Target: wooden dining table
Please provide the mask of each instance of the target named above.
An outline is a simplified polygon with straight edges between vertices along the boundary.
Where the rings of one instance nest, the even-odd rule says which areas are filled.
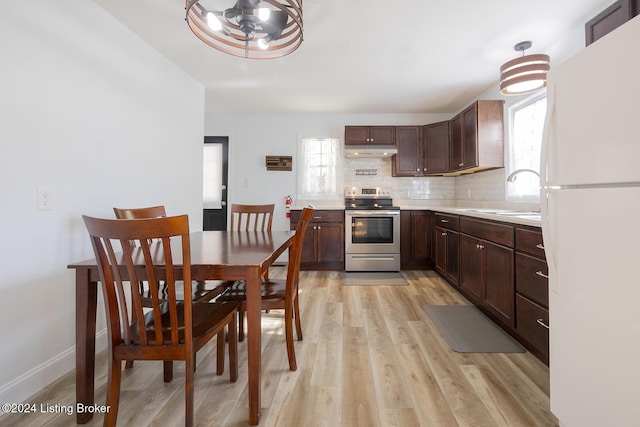
[[[260,396],[261,378],[261,276],[285,250],[291,246],[296,231],[203,231],[190,233],[191,247],[191,272],[193,281],[218,280],[245,280],[247,288],[247,338],[248,364],[249,417],[249,423],[256,426],[259,422],[261,402]],[[89,406],[94,406],[95,347],[96,325],[97,293],[99,274],[96,262],[94,258],[71,264],[67,267],[75,270],[76,282],[76,403]],[[76,423],[81,424],[87,423],[94,415],[91,411],[76,414]],[[176,265],[180,265],[181,261],[175,259]]]

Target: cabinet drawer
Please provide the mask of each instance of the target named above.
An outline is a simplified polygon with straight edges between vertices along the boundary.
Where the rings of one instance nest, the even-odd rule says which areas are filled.
[[[520,228],[516,228],[515,233],[516,250],[528,253],[539,258],[545,259],[545,255],[541,230],[532,230]]]
[[[547,263],[540,259],[532,257],[528,255],[516,252],[515,259],[515,269],[516,291],[544,307],[548,307],[548,277],[548,270]]]
[[[478,238],[493,242],[513,248],[514,246],[514,228],[513,226],[484,221],[463,217],[460,221],[460,231]]]
[[[439,213],[435,213],[435,226],[436,226],[456,231],[459,231],[459,222],[460,220],[458,216]]]
[[[344,222],[344,210],[315,210],[310,222]],[[293,227],[292,229],[296,229],[295,228],[294,224],[298,222],[302,211],[300,210],[293,210],[291,214],[290,222]]]
[[[548,310],[529,300],[519,295],[516,295],[516,310],[517,314],[516,323],[516,332],[534,348],[534,352],[543,362],[548,363],[549,351],[549,332],[548,328],[549,322],[549,314]]]

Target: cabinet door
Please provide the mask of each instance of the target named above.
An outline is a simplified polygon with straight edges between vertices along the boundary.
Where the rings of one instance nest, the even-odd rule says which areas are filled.
[[[483,293],[484,287],[483,255],[481,245],[481,241],[470,236],[462,234],[460,237],[460,287],[465,291],[470,300],[477,304],[481,303],[484,297]]]
[[[483,305],[506,325],[512,328],[515,328],[514,303],[515,287],[514,268],[514,250],[485,241],[481,241],[482,250],[484,259],[486,284],[485,288]]]
[[[462,116],[458,115],[451,120],[450,125],[450,170],[453,171],[460,170],[464,167],[463,152],[462,129]]]
[[[446,273],[449,281],[455,285],[458,285],[459,281],[459,233],[448,229],[446,239]]]
[[[436,270],[442,274],[446,274],[446,264],[447,248],[446,244],[447,240],[447,231],[440,227],[435,227],[434,245],[435,259],[435,266]]]
[[[339,223],[317,223],[317,262],[344,262],[344,240],[345,236],[344,231],[344,225]]]
[[[414,126],[408,127],[396,127],[396,145],[398,152],[394,157],[393,172],[393,176],[422,176],[422,162],[421,131],[420,127]]]
[[[478,119],[477,121],[478,113],[477,104],[474,103],[473,105],[462,113],[462,118],[463,134],[462,138],[463,156],[462,162],[465,169],[478,166],[478,151],[477,147],[478,139]]]
[[[449,148],[450,144],[449,137],[449,121],[425,126],[423,130],[423,174],[433,174],[449,172]]]
[[[369,144],[369,127],[365,126],[345,126],[345,144]]]
[[[301,258],[301,263],[315,263],[318,257],[317,252],[318,243],[317,245],[318,235],[317,224],[312,223],[308,225],[308,226],[303,242],[303,246]]]
[[[426,211],[415,211],[411,213],[411,223],[412,231],[411,235],[412,247],[412,257],[415,262],[427,264],[430,258],[430,251],[428,235],[430,224],[430,214]]]
[[[394,126],[369,126],[369,143],[372,144],[393,145],[395,142],[395,130],[396,130]]]

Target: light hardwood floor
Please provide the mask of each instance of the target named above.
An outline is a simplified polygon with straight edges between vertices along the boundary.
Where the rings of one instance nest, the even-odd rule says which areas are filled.
[[[396,426],[557,426],[557,420],[549,411],[549,369],[529,353],[501,354],[460,354],[450,350],[423,309],[423,305],[468,304],[466,300],[431,271],[404,271],[410,286],[342,286],[341,272],[301,272],[301,304],[304,340],[295,344],[299,371],[289,372],[283,333],[282,310],[263,314],[263,341],[261,426],[391,427]],[[176,363],[173,382],[163,383],[161,362],[136,362],[134,368],[124,372],[118,426],[179,426],[184,424],[184,389],[183,364]],[[198,426],[243,426],[248,424],[246,341],[239,345],[239,380],[234,384],[228,382],[228,371],[222,376],[215,376],[215,339],[197,355],[195,419]],[[75,375],[71,372],[27,401],[39,405],[73,405],[75,400]],[[75,415],[55,414],[3,415],[0,419],[0,426],[75,426]],[[103,352],[97,359],[96,404],[105,404],[106,360]],[[270,273],[271,277],[284,277],[285,269],[277,266]],[[102,416],[97,415],[87,426],[102,425]]]

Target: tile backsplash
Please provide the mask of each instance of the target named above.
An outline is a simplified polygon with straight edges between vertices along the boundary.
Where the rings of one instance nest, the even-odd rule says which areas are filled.
[[[345,169],[344,180],[345,186],[371,187],[386,187],[391,188],[393,198],[400,200],[456,200],[460,199],[504,201],[504,170],[502,169],[458,177],[392,177],[392,158],[346,158],[345,163]]]

